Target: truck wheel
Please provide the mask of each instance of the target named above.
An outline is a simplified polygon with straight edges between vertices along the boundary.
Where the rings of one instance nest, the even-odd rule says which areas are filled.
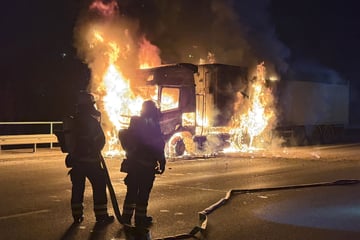
[[[192,139],[192,134],[189,132],[177,132],[172,136],[166,144],[166,153],[168,157],[179,157],[184,155],[186,150],[189,154],[193,153],[194,143]]]
[[[182,156],[185,152],[185,148],[186,150],[185,144],[183,140],[184,139],[178,139],[180,140],[176,141],[174,149],[175,149],[175,152],[176,156]]]

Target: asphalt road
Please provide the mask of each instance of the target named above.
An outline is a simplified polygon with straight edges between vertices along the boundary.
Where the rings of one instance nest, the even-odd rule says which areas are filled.
[[[342,179],[360,179],[360,144],[327,147],[306,147],[232,154],[211,158],[187,159],[179,160],[169,159],[165,174],[156,178],[149,205],[149,214],[154,217],[154,225],[140,239],[159,239],[186,234],[200,224],[199,213],[225,197],[229,190],[235,190],[229,200],[209,213],[205,230],[196,234],[197,238],[214,240],[233,239],[360,239],[360,184],[339,185],[330,183]],[[80,226],[71,227],[72,220],[69,201],[70,197],[70,183],[64,163],[64,155],[57,149],[40,151],[34,154],[26,150],[13,152],[7,150],[0,153],[0,239],[95,239],[137,239],[126,235],[123,226],[116,222],[102,229],[93,228],[95,219],[92,210],[92,192],[88,182],[85,195],[85,220]],[[119,172],[120,158],[106,158],[107,163],[120,207],[124,198],[125,188],[123,182],[124,174]],[[110,200],[109,208],[112,213]]]

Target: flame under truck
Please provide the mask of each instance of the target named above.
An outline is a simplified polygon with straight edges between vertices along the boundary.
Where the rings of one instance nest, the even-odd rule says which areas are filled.
[[[248,69],[244,67],[221,64],[210,64],[196,65],[188,63],[179,63],[177,64],[164,65],[146,69],[142,69],[137,77],[145,81],[147,86],[156,86],[157,97],[161,112],[161,128],[167,142],[166,151],[169,156],[181,156],[187,153],[191,154],[216,152],[229,146],[230,136],[228,129],[229,124],[234,113],[234,105],[239,92],[247,99],[247,90],[249,86]],[[272,88],[277,99],[278,116],[279,120],[273,134],[284,138],[286,143],[300,145],[323,142],[328,143],[338,140],[341,133],[348,121],[349,86],[345,84],[333,84],[317,82],[293,81],[281,81],[274,83],[269,81],[267,85]],[[167,99],[171,95],[171,102]]]

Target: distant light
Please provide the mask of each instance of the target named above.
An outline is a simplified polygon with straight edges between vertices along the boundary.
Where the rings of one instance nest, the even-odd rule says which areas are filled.
[[[64,52],[62,54],[61,52],[61,57],[64,58],[68,55]]]

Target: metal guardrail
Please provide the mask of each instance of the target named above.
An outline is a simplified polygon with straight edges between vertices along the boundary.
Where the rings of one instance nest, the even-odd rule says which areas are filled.
[[[3,125],[49,125],[49,134],[54,134],[54,126],[57,125],[63,124],[63,122],[61,121],[36,121],[32,122],[0,122],[0,126]],[[53,143],[51,141],[50,146],[51,149],[53,147]],[[35,134],[39,134],[36,132],[32,133]]]

